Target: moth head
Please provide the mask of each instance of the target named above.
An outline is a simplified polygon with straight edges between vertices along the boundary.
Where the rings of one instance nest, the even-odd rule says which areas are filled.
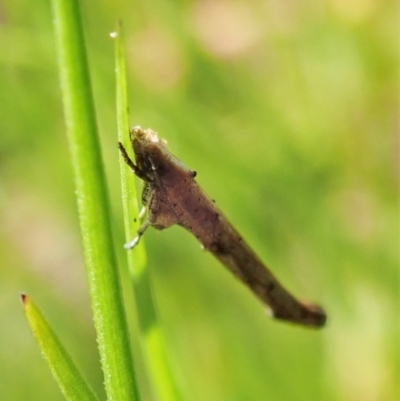
[[[142,129],[139,125],[132,128],[130,134],[132,147],[135,155],[135,158],[139,168],[147,175],[152,178],[156,169],[161,167],[164,161],[168,159],[169,155],[167,148],[167,142],[164,140],[158,137],[157,133],[149,129]]]
[[[159,173],[173,169],[193,177],[197,174],[188,168],[167,150],[167,142],[163,139],[158,137],[157,133],[148,128],[144,130],[138,126],[132,128],[130,133],[132,146],[135,156],[136,163],[141,171],[146,174],[150,181],[153,180],[155,172]]]

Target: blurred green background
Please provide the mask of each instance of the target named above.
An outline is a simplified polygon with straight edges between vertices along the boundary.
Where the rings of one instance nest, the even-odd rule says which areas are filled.
[[[114,235],[122,266],[125,261],[115,115],[114,50],[109,34],[123,17],[127,45],[131,124],[152,128],[168,140],[171,151],[198,174],[198,181],[282,282],[301,298],[321,303],[329,314],[328,326],[317,332],[269,320],[262,305],[209,254],[201,251],[197,241],[177,226],[163,232],[148,230],[146,240],[154,290],[173,368],[185,401],[317,400],[338,401],[394,401],[399,391],[399,266],[398,7],[394,1],[225,1],[85,1],[81,3],[104,159],[111,199]],[[1,209],[0,274],[0,400],[59,400],[63,399],[27,327],[17,295],[23,290],[35,300],[100,396],[104,395],[81,253],[71,170],[64,124],[49,2],[24,3],[7,0],[0,3],[0,205]],[[136,365],[144,401],[156,400],[133,335]],[[123,272],[128,309],[132,310],[129,277]],[[137,324],[130,312],[132,332]]]

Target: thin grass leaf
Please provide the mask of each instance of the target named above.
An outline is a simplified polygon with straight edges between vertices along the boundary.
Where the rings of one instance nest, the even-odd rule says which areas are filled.
[[[176,401],[181,399],[174,378],[170,364],[163,334],[157,318],[156,309],[152,292],[148,268],[146,264],[146,257],[143,238],[133,250],[127,252],[128,264],[133,278],[135,298],[145,357],[145,361],[159,399],[163,401]],[[128,98],[127,93],[125,52],[122,28],[120,24],[118,33],[112,35],[115,39],[117,109],[118,127],[118,138],[127,150],[131,148],[129,136],[128,113]],[[140,224],[138,217],[139,211],[134,177],[121,157],[120,159],[121,182],[126,238],[129,242],[136,234]]]
[[[118,132],[118,141],[123,143],[124,147],[130,149],[129,130],[128,103],[125,56],[125,50],[123,40],[122,23],[119,23],[119,30],[111,35],[115,40],[116,76],[116,104]],[[125,232],[127,241],[133,238],[140,226],[138,217],[139,213],[138,197],[135,182],[130,171],[126,167],[126,165],[122,158],[119,158],[120,162],[121,183],[123,200],[123,207],[125,219]],[[147,259],[144,239],[137,245],[132,251],[128,253],[130,262],[129,267],[132,275],[141,275],[142,270],[145,268]]]
[[[72,359],[60,342],[52,329],[41,313],[29,297],[22,293],[21,298],[23,304],[26,317],[31,330],[41,350],[41,351],[49,366],[53,375],[65,397],[69,401],[97,401],[98,399],[80,374]]]
[[[109,206],[98,138],[92,95],[79,8],[76,0],[52,0],[59,63],[68,137],[75,179],[79,218],[94,319],[107,396],[109,401],[133,401],[139,399],[134,370],[118,272],[112,241],[109,214]]]

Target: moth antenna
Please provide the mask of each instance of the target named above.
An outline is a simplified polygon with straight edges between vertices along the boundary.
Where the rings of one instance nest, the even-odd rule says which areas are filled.
[[[141,179],[147,182],[151,180],[147,177],[139,167],[135,165],[131,158],[129,156],[126,150],[120,141],[119,143],[118,141],[118,145],[121,155],[126,163],[130,168],[134,174],[138,176]]]

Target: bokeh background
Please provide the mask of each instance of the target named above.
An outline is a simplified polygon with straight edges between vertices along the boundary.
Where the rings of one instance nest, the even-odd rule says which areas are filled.
[[[130,123],[152,128],[168,140],[171,151],[198,173],[198,181],[285,285],[301,298],[317,301],[326,308],[330,318],[326,329],[313,331],[269,320],[262,305],[209,254],[202,252],[196,240],[177,226],[163,232],[147,231],[146,241],[154,291],[174,371],[185,401],[258,401],[263,400],[394,401],[399,390],[399,157],[398,6],[395,1],[295,0],[104,1],[83,0],[81,4],[104,159],[110,193],[115,241],[123,267],[125,262],[121,246],[124,241],[116,137],[113,41],[108,36],[122,17],[125,26],[130,94]],[[49,2],[45,1],[26,2],[0,1],[0,400],[63,400],[28,329],[18,297],[23,290],[37,302],[96,391],[104,396],[81,251],[71,170],[65,132]],[[143,400],[156,401],[134,340],[133,344]],[[125,290],[128,306],[132,298],[129,282]],[[133,332],[136,318],[131,316]]]

